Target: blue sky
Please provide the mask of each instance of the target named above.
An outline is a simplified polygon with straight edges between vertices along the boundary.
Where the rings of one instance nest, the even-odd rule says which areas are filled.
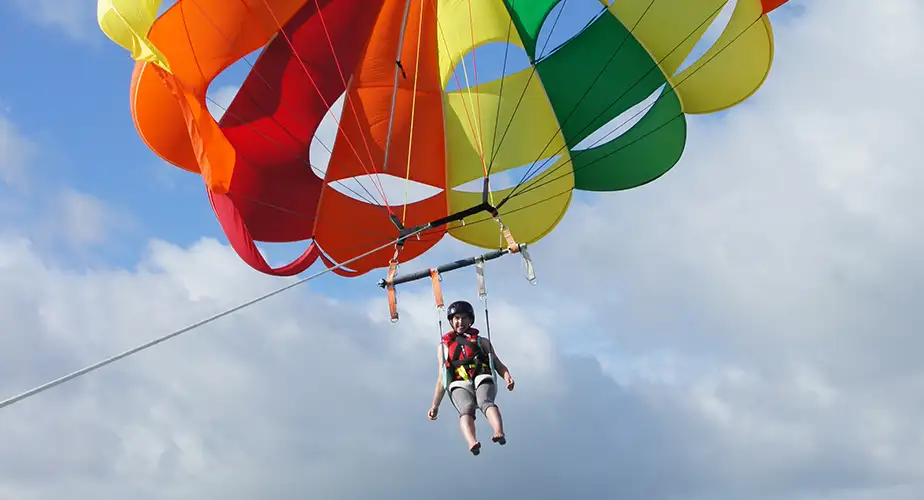
[[[472,491],[446,488],[446,463],[466,465],[486,497],[611,498],[614,492],[647,500],[917,500],[924,497],[924,443],[920,436],[923,316],[912,302],[924,283],[921,191],[924,175],[912,144],[924,134],[922,69],[913,62],[923,41],[924,8],[919,1],[812,0],[795,2],[773,14],[776,56],[770,78],[754,98],[728,112],[691,119],[686,157],[670,174],[642,189],[579,198],[555,232],[532,249],[540,285],[528,285],[515,258],[489,263],[492,337],[517,380],[517,391],[498,396],[510,437],[505,448],[487,443],[480,457],[467,455],[451,406],[445,400],[436,423],[426,419],[435,380],[433,301],[425,281],[400,293],[401,322],[391,326],[375,273],[359,279],[324,278],[0,411],[0,496],[23,500],[67,498],[170,500],[280,498],[413,498],[438,490],[448,499],[471,498]],[[282,284],[242,266],[217,226],[198,177],[165,164],[140,142],[128,112],[129,56],[97,30],[93,0],[7,0],[0,8],[0,181],[0,398],[12,395],[255,297]],[[472,269],[445,276],[446,298],[475,298]],[[432,252],[434,260],[471,254],[465,245],[445,245]],[[241,82],[237,68],[215,87]],[[489,431],[479,417],[479,437]]]
[[[24,134],[41,144],[29,176],[33,184],[46,186],[43,192],[13,190],[10,195],[27,203],[49,203],[65,187],[96,197],[110,213],[117,213],[121,222],[106,241],[79,252],[52,246],[47,249],[64,265],[133,268],[148,249],[149,240],[158,239],[186,247],[205,237],[227,242],[215,219],[200,178],[165,163],[145,146],[134,129],[128,106],[128,88],[133,63],[128,53],[108,40],[95,24],[95,11],[90,2],[65,22],[53,17],[51,24],[19,4],[4,4],[11,15],[0,18],[0,29],[19,42],[0,46],[3,61],[19,70],[15,78],[0,79],[0,94],[7,116]],[[553,11],[539,35],[540,54],[547,54],[569,39],[605,9],[595,0],[568,0]],[[316,283],[335,297],[385,298],[374,284],[385,274],[383,269],[353,280],[326,275]],[[228,69],[214,81],[209,94],[217,101],[225,100],[244,79],[258,54],[254,52]],[[447,243],[416,262],[405,265],[404,271],[431,265],[478,253],[477,248]],[[505,48],[503,44],[492,44],[478,50],[481,80],[499,77]],[[303,251],[306,241],[289,244],[261,244],[261,249],[274,266],[292,259]],[[735,6],[731,1],[687,60],[694,61],[714,42]],[[525,53],[512,46],[506,71],[510,73],[526,67]],[[562,265],[553,250],[542,254],[541,244],[536,258],[539,269]],[[593,335],[581,335],[570,342],[570,348],[581,352],[598,345]],[[595,205],[603,196],[595,193],[576,193],[574,200]],[[503,174],[510,185],[520,178],[526,166]],[[773,14],[784,17],[801,8],[797,1]],[[470,276],[461,270],[460,276],[447,276],[448,281],[465,284]],[[687,119],[703,122],[718,119],[723,113]],[[317,262],[306,273],[322,270],[323,263]],[[464,63],[472,76],[472,59],[468,56]],[[569,214],[563,225],[572,224],[574,215]],[[456,71],[461,82],[465,79],[462,68]],[[165,1],[160,11],[172,4]]]
[[[73,19],[57,24],[44,24],[20,6],[5,4],[11,15],[0,18],[0,29],[19,42],[0,46],[3,61],[20,70],[15,78],[0,79],[0,98],[5,105],[7,117],[26,135],[39,143],[34,171],[28,172],[33,183],[50,186],[45,193],[12,191],[11,195],[33,204],[57,196],[55,189],[66,187],[98,198],[110,212],[117,213],[123,222],[106,241],[79,253],[53,246],[47,249],[65,265],[133,268],[148,249],[150,239],[162,240],[186,247],[203,238],[214,238],[225,244],[225,236],[216,222],[199,177],[166,164],[143,144],[134,129],[128,106],[128,88],[133,63],[128,53],[108,40],[95,24],[95,12],[90,1]],[[604,11],[597,0],[567,0],[552,12],[541,33],[538,44],[548,54]],[[329,295],[341,297],[385,299],[375,283],[385,274],[383,270],[352,280],[326,275],[317,282]],[[256,52],[231,67],[216,79],[209,92],[213,99],[222,101],[221,93],[240,84],[256,59]],[[478,50],[480,80],[498,78],[504,51],[503,44],[493,44]],[[478,249],[452,243],[447,251],[445,244],[417,263],[406,264],[405,271],[450,260],[478,253]],[[287,262],[303,251],[306,242],[260,245],[272,264]],[[731,1],[687,60],[697,59],[716,39],[735,6]],[[596,336],[582,333],[568,344],[570,349],[582,352],[599,345]],[[543,253],[540,247],[536,252],[540,275],[551,266],[562,265],[553,251]],[[509,55],[507,73],[526,67],[525,55],[514,46]],[[596,193],[576,193],[575,200],[593,205],[602,198]],[[448,282],[468,286],[469,274],[461,270],[458,276],[447,276]],[[524,171],[506,172],[508,184],[518,180]],[[797,4],[779,10],[774,16],[786,16]],[[721,113],[690,120],[706,121],[718,119]],[[473,70],[470,56],[465,61],[470,76]],[[323,269],[319,261],[307,273]],[[457,77],[464,82],[464,73],[460,67]],[[574,222],[571,214],[564,224]],[[165,2],[162,11],[173,2]]]
[[[62,24],[43,24],[30,17],[29,10],[14,2],[3,5],[10,15],[0,19],[0,29],[18,43],[0,46],[1,59],[11,67],[20,68],[16,77],[0,80],[0,90],[6,114],[27,135],[41,141],[39,168],[30,175],[44,183],[69,186],[102,199],[114,210],[127,212],[138,226],[137,231],[122,235],[119,245],[120,252],[111,254],[107,265],[130,266],[144,249],[147,238],[154,237],[185,245],[204,237],[224,238],[208,204],[199,178],[165,164],[142,143],[134,129],[128,107],[128,86],[133,62],[124,50],[110,42],[95,26],[91,2],[87,2],[75,19]],[[594,0],[568,0],[552,35],[548,50],[565,41],[604,8]],[[224,87],[240,85],[250,67],[244,60],[227,69],[212,85],[212,96]],[[504,48],[500,43],[483,49],[481,74],[497,74]],[[283,260],[298,254],[305,243],[290,245],[266,245],[270,258]],[[690,58],[700,55],[724,23],[721,18]],[[550,20],[543,30],[540,47],[546,42],[550,34]],[[525,61],[520,57],[518,61],[510,60],[510,67],[521,68]],[[593,195],[578,194],[579,199],[592,199]],[[69,82],[65,91],[59,86],[62,80]],[[162,11],[173,2],[164,2]],[[723,18],[727,18],[730,8],[726,8]],[[256,54],[247,57],[252,64]],[[558,15],[556,8],[549,20]]]
[[[130,243],[131,251],[113,256],[108,265],[129,266],[136,261],[148,238],[154,236],[185,245],[203,236],[220,237],[220,231],[215,222],[198,178],[166,165],[141,142],[133,126],[128,107],[128,87],[133,63],[121,48],[110,43],[101,32],[87,30],[87,38],[75,40],[64,31],[50,27],[44,29],[26,21],[15,7],[5,4],[6,14],[0,20],[0,31],[18,43],[2,44],[0,59],[10,67],[18,68],[17,76],[0,79],[0,94],[6,106],[6,116],[20,128],[21,132],[42,144],[31,177],[48,186],[69,186],[105,200],[113,210],[126,211],[140,226],[140,231],[119,243]],[[87,11],[80,21],[93,22],[96,10],[88,2]]]

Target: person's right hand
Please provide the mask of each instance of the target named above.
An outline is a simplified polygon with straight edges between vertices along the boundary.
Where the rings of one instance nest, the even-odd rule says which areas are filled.
[[[436,420],[438,415],[438,408],[436,407],[431,407],[428,411],[428,418],[431,420]]]

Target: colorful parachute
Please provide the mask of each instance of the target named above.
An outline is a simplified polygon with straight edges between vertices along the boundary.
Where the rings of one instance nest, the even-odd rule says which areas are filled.
[[[500,248],[495,214],[520,242],[535,242],[551,231],[567,211],[573,190],[610,191],[634,188],[660,177],[680,159],[686,139],[685,113],[712,113],[740,103],[760,87],[770,68],[773,51],[772,32],[766,14],[788,0],[738,0],[728,24],[713,46],[691,66],[678,70],[728,0],[601,0],[601,15],[554,52],[537,59],[537,41],[544,25],[578,0],[180,0],[158,18],[160,0],[98,0],[99,27],[137,60],[131,84],[131,111],[137,131],[149,147],[170,164],[202,175],[216,216],[236,252],[254,269],[279,276],[301,273],[318,258],[332,267],[396,239],[410,228],[426,226],[426,231],[403,244],[401,259],[407,261],[430,249],[446,233],[477,247]],[[523,48],[532,66],[491,82],[479,82],[477,57],[466,89],[448,91],[460,62],[478,46],[501,41]],[[231,65],[260,48],[264,49],[219,123],[207,109],[207,91],[214,78]],[[363,177],[381,182],[385,175],[433,187],[436,193],[421,200],[395,205],[353,185],[354,197],[333,188]],[[329,108],[345,93],[342,115],[326,173],[309,164],[309,146]],[[541,160],[547,163],[541,173],[532,172],[511,188],[470,192],[458,186]],[[256,249],[255,242],[290,242],[313,240],[302,256],[284,267],[271,268]],[[656,98],[618,138],[578,147],[603,125],[651,99]],[[334,271],[354,277],[388,265],[395,249],[385,248]]]

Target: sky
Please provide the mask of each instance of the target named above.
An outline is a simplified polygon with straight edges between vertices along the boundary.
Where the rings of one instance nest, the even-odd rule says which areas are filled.
[[[530,286],[515,257],[487,264],[492,340],[517,381],[516,390],[497,395],[509,439],[504,448],[490,442],[485,418],[476,420],[484,448],[477,458],[467,453],[452,407],[445,400],[436,422],[426,418],[435,382],[436,315],[427,282],[400,290],[401,321],[391,325],[376,273],[357,279],[322,277],[0,411],[0,499],[24,500],[72,498],[119,499],[383,498],[440,497],[607,498],[641,500],[912,500],[924,497],[924,437],[919,429],[924,405],[923,316],[914,298],[924,282],[920,156],[912,145],[924,132],[924,73],[916,49],[924,44],[924,4],[915,0],[870,3],[858,0],[795,0],[773,14],[776,59],[768,80],[753,98],[725,113],[689,118],[688,143],[681,163],[660,180],[637,190],[577,196],[560,226],[531,249],[539,282]],[[98,31],[92,0],[0,0],[0,227],[0,399],[11,396],[291,283],[252,271],[230,249],[208,204],[200,178],[166,164],[143,145],[132,125],[127,101],[132,59]],[[472,268],[444,275],[445,296],[473,301],[482,324]],[[427,265],[471,255],[473,248],[446,240],[427,255]],[[211,89],[214,96],[242,78],[231,73]]]

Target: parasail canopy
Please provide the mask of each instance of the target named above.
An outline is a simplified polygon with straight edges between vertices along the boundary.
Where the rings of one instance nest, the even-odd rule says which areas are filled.
[[[686,140],[686,114],[715,113],[744,101],[760,87],[770,70],[774,41],[767,14],[787,0],[738,0],[717,41],[691,65],[682,67],[728,0],[600,0],[599,14],[572,38],[550,53],[541,53],[538,42],[579,0],[179,0],[159,17],[160,0],[98,0],[99,27],[136,60],[130,88],[131,113],[139,135],[152,150],[169,163],[202,176],[215,214],[236,253],[253,268],[272,275],[297,275],[320,258],[329,268],[418,230],[400,242],[401,260],[409,260],[431,249],[445,234],[481,248],[503,248],[495,217],[521,242],[533,243],[551,232],[566,213],[574,191],[616,191],[634,188],[657,179],[680,161]],[[260,48],[261,53],[231,104],[218,121],[209,113],[207,92],[212,81],[230,66]],[[503,62],[513,50],[525,54],[530,66],[492,80],[484,78],[486,61],[476,49],[491,43],[506,43]],[[326,168],[311,163],[309,153],[324,118],[339,99],[342,108]],[[257,250],[256,242],[310,241],[303,255],[283,267],[272,268]],[[388,265],[395,253],[386,247],[333,272],[354,277]],[[428,187],[425,197],[394,200],[386,196],[385,182]],[[493,188],[495,175],[525,168],[512,187]],[[625,116],[625,122],[601,138],[598,131]],[[479,189],[460,189],[474,182]]]

